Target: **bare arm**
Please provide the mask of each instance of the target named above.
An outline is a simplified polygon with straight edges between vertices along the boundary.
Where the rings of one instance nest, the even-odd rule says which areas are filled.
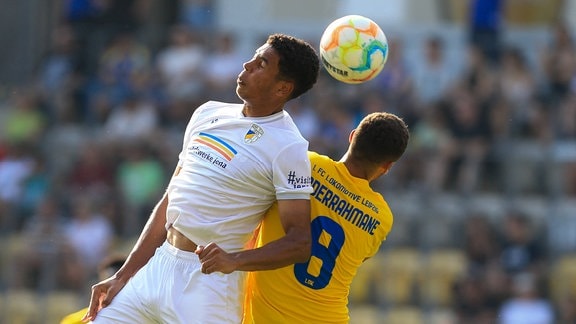
[[[167,232],[165,227],[166,219],[166,211],[168,203],[168,199],[167,192],[165,192],[160,202],[156,205],[141,234],[135,245],[121,269],[115,274],[116,278],[126,281],[135,274],[138,270],[144,266],[153,255],[157,247],[159,247],[166,239]],[[173,177],[179,174],[181,167],[177,167],[174,172]]]
[[[279,200],[278,204],[280,220],[286,234],[281,238],[256,249],[251,249],[233,253],[227,253],[222,250],[214,243],[210,243],[206,247],[202,247],[197,251],[203,264],[201,269],[205,273],[211,273],[215,271],[219,271],[225,273],[229,273],[233,271],[250,271],[269,270],[284,267],[295,263],[307,261],[310,256],[311,250],[310,207],[310,201],[302,199],[300,200]]]
[[[152,212],[140,236],[124,264],[113,276],[98,283],[92,287],[92,294],[88,311],[84,317],[84,321],[94,319],[98,311],[110,304],[112,300],[125,285],[132,276],[147,263],[154,253],[157,248],[163,243],[166,238],[167,232],[165,228],[166,216],[166,210],[168,203],[167,191]],[[175,176],[179,173],[181,168],[177,167],[173,176]]]
[[[165,227],[166,215],[166,211],[168,200],[167,193],[164,193],[163,197],[154,209],[152,213],[132,250],[128,256],[126,261],[124,264],[115,275],[116,278],[125,282],[135,274],[138,270],[144,266],[153,255],[155,251],[163,242],[166,238],[167,233]]]

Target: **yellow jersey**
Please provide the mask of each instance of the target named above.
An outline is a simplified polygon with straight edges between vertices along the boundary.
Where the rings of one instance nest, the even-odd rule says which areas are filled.
[[[312,242],[312,251],[309,261],[274,270],[250,272],[248,276],[243,323],[267,324],[274,323],[349,323],[348,296],[351,283],[359,267],[365,259],[375,255],[392,227],[393,218],[390,208],[382,196],[371,188],[367,180],[353,177],[343,163],[335,161],[328,157],[312,152],[308,152],[312,168],[311,220]],[[255,246],[261,246],[281,237],[285,234],[279,219],[276,203],[267,213],[261,223]]]
[[[82,319],[87,312],[88,311],[88,307],[85,308],[80,310],[76,312],[70,314],[66,316],[61,320],[60,324],[82,324],[86,323],[82,321]]]

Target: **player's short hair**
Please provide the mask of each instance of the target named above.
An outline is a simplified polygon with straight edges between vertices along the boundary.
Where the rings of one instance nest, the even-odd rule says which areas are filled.
[[[268,37],[267,42],[276,52],[279,56],[279,77],[294,82],[294,87],[290,99],[296,98],[311,89],[318,79],[319,69],[319,59],[315,50],[310,44],[303,40],[290,36],[282,34],[273,34]]]
[[[383,112],[376,112],[370,114],[363,118],[356,130],[351,143],[350,152],[351,156],[358,160],[373,164],[377,164],[385,162],[395,162],[402,156],[407,147],[409,139],[409,131],[407,126],[401,118],[391,113]]]

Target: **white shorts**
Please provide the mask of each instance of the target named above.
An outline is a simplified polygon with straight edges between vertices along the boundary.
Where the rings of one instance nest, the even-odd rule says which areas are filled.
[[[198,257],[195,253],[180,250],[165,242],[157,249],[154,256],[148,262],[126,285],[113,300],[111,304],[99,312],[93,322],[98,324],[109,323],[124,323],[128,324],[141,323],[200,323],[204,324],[213,323],[240,323],[242,316],[242,305],[244,294],[244,272],[237,271],[230,274],[223,274],[219,272],[208,274],[201,273],[201,266]]]

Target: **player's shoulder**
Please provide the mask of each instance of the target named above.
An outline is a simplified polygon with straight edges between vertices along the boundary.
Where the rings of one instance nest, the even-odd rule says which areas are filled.
[[[260,126],[266,131],[270,131],[274,133],[277,141],[281,141],[287,144],[291,144],[308,145],[307,139],[303,137],[300,131],[287,111],[283,110],[282,111],[269,116],[261,117],[253,121]]]
[[[193,115],[190,120],[190,125],[198,125],[215,120],[215,119],[236,116],[242,108],[241,104],[230,103],[215,101],[207,101],[199,106],[195,109]]]
[[[328,156],[318,153],[313,151],[308,151],[308,158],[313,162],[328,162],[333,160]]]

